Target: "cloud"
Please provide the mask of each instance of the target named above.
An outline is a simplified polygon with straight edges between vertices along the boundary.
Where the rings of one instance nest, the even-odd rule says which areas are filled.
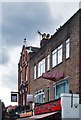
[[[3,47],[2,48],[2,64],[7,64],[9,61],[9,54],[7,49]]]
[[[0,41],[0,54],[1,54],[0,56],[2,60],[2,64],[0,64],[0,91],[3,91],[3,94],[0,93],[0,98],[7,104],[11,104],[10,101],[10,92],[16,90],[17,90],[18,70],[18,68],[17,70],[20,55],[20,51],[21,53],[24,38],[27,38],[27,45],[39,46],[40,42],[40,40],[37,32],[38,30],[43,33],[45,32],[47,33],[54,34],[56,28],[65,23],[78,9],[78,3],[61,3],[49,2],[49,1],[47,2],[6,2],[2,2],[2,22],[0,19],[0,28],[2,25],[2,29],[0,29],[0,39],[3,41]],[[5,99],[5,93],[8,97],[8,98]],[[0,62],[1,63],[1,60]]]
[[[48,3],[29,3],[25,2],[27,3],[3,3],[2,8],[3,8],[2,11],[3,11],[2,14],[3,25],[2,26],[3,30],[2,28],[2,34],[3,38],[6,42],[7,45],[17,45],[21,43],[21,41],[25,38],[23,37],[27,37],[28,43],[31,39],[33,42],[36,35],[37,37],[37,33],[38,29],[43,29],[43,31],[49,28],[50,29],[49,25],[50,26],[52,26],[53,22],[51,18],[50,9]]]
[[[4,64],[0,65],[0,69],[1,67],[0,71],[1,75],[0,73],[1,80],[0,84],[1,82],[1,86],[5,87],[3,88],[17,89],[17,70],[19,57],[20,49],[20,47],[14,47],[16,48],[11,48],[6,50],[9,52],[9,55],[10,58],[7,64]],[[12,51],[10,52],[8,51]]]

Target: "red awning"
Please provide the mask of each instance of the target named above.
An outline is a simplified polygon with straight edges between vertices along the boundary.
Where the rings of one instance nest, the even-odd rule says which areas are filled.
[[[46,79],[53,80],[54,81],[64,78],[64,73],[60,71],[51,71],[53,72],[49,72],[43,73],[42,77]]]

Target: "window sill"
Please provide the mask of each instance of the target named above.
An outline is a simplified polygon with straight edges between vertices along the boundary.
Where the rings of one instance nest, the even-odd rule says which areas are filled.
[[[58,66],[64,62],[62,60],[62,62],[53,67],[52,68],[52,69],[57,67]]]

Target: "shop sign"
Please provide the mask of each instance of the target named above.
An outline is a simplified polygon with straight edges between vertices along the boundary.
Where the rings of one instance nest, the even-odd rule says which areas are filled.
[[[17,93],[11,93],[11,102],[17,102]]]
[[[32,111],[28,111],[30,112],[25,112],[20,114],[21,119],[22,118],[24,117],[28,117],[32,116]]]
[[[53,72],[49,72],[43,73],[42,77],[46,79],[55,80],[59,79],[64,78],[64,73],[60,71],[51,71]]]
[[[27,102],[33,102],[33,95],[31,94],[27,94]]]
[[[41,114],[55,111],[60,111],[61,110],[61,106],[60,99],[52,101],[51,101],[47,103],[42,104],[37,106],[36,105],[34,111],[35,113],[36,114]]]

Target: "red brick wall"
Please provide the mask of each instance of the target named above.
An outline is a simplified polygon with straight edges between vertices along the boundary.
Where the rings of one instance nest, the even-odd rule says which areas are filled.
[[[59,29],[52,37],[48,43],[37,52],[38,53],[34,55],[30,62],[30,73],[31,71],[30,80],[30,93],[34,94],[34,92],[44,88],[45,92],[47,92],[47,88],[49,85],[50,89],[50,99],[52,100],[54,98],[54,94],[53,85],[54,82],[49,80],[45,80],[45,79],[41,77],[35,80],[33,78],[33,73],[34,75],[33,70],[34,64],[38,64],[38,62],[44,58],[45,57],[46,57],[48,52],[52,53],[52,49],[53,50],[59,46],[61,44],[63,44],[63,62],[59,65],[54,68],[51,67],[52,72],[54,70],[63,71],[65,77],[69,76],[69,89],[72,90],[73,93],[79,93],[79,12],[76,13],[78,14],[76,14]],[[71,41],[70,46],[71,44],[70,49],[70,57],[67,61],[65,58],[65,39],[66,41],[69,37]]]

